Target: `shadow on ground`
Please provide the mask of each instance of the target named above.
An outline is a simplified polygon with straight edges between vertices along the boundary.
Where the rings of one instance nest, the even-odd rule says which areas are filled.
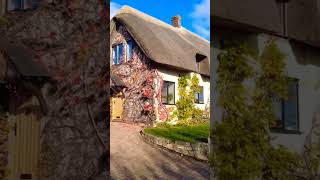
[[[111,178],[114,179],[208,179],[209,175],[209,168],[207,163],[198,161],[191,158],[180,156],[180,155],[161,148],[155,147],[144,142],[139,133],[141,126],[115,122],[111,122],[110,127],[110,148]]]

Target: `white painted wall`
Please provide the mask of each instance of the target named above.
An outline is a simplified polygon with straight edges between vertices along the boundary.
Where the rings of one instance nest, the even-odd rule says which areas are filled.
[[[158,69],[160,76],[164,79],[162,80],[167,81],[174,82],[175,84],[175,104],[179,98],[178,91],[178,81],[179,75],[183,75],[188,74],[193,75],[197,75],[199,79],[199,85],[204,87],[203,88],[204,98],[204,103],[202,104],[197,104],[195,105],[201,109],[205,109],[206,105],[207,106],[209,107],[210,99],[210,81],[209,77],[201,76],[200,74],[189,72],[180,71],[172,68],[160,68]],[[175,105],[166,105],[166,107],[175,107]]]
[[[265,34],[254,35],[256,34],[247,36],[239,34],[230,34],[224,37],[236,40],[238,35],[240,40],[244,40],[252,47],[262,52],[266,44],[265,42],[271,38],[275,38],[276,43],[282,52],[286,54],[286,72],[287,76],[299,79],[299,87],[298,91],[299,97],[299,115],[300,133],[293,134],[283,133],[272,133],[272,136],[277,138],[273,141],[274,145],[282,144],[289,148],[289,149],[298,152],[302,152],[306,136],[309,132],[312,126],[313,119],[320,118],[320,89],[316,90],[316,86],[320,83],[320,49],[309,47],[311,46],[303,46],[294,42],[289,42],[289,40]],[[213,61],[217,60],[217,51],[215,51]],[[214,50],[218,50],[215,47]]]
[[[303,150],[303,146],[306,136],[309,132],[312,126],[312,121],[315,117],[316,113],[320,113],[320,89],[318,90],[315,88],[320,81],[320,49],[308,50],[308,46],[304,46],[300,48],[297,48],[288,41],[287,39],[277,38],[276,43],[283,53],[287,54],[286,62],[286,66],[287,76],[299,79],[299,116],[300,130],[302,134],[295,134],[273,133],[276,138],[273,144],[281,144],[285,145],[290,149],[300,152]],[[264,50],[265,42],[271,37],[268,35],[262,34],[258,36],[258,44],[259,50]]]

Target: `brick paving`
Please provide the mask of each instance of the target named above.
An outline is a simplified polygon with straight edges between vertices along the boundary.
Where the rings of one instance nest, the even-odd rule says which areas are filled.
[[[208,179],[209,175],[208,163],[198,161],[161,148],[145,143],[138,132],[142,129],[142,126],[117,122],[111,122],[110,127],[110,139],[111,179],[168,179],[172,180],[177,179],[181,180],[184,179],[196,179],[194,180]]]

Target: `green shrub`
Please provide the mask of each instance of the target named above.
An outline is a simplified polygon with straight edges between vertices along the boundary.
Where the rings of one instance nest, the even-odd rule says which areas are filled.
[[[8,24],[8,19],[6,17],[2,16],[0,16],[0,25],[4,25]]]
[[[192,76],[188,75],[184,75],[179,78],[178,83],[178,90],[179,98],[177,102],[176,103],[176,108],[172,113],[169,118],[169,121],[174,119],[178,119],[178,125],[197,125],[205,122],[208,121],[208,113],[200,109],[195,106],[195,94],[199,92],[200,92],[199,79],[196,74]],[[205,110],[209,112],[209,109]]]
[[[272,40],[267,43],[264,51],[260,57],[256,57],[251,54],[251,50],[244,46],[234,47],[228,49],[219,55],[219,66],[217,72],[217,90],[219,94],[218,105],[222,107],[224,111],[221,122],[215,122],[213,130],[211,134],[213,145],[212,153],[210,159],[210,164],[214,170],[218,180],[253,180],[257,179],[276,180],[287,180],[296,179],[293,171],[299,170],[300,157],[296,154],[283,147],[274,147],[271,143],[270,129],[275,123],[275,118],[272,112],[272,95],[275,94],[285,99],[287,95],[287,78],[284,71],[285,65],[285,56],[278,48]],[[253,93],[250,93],[243,82],[248,79],[254,81],[256,86]],[[256,72],[249,62],[253,61],[259,67],[259,71]]]
[[[166,122],[160,122],[156,124],[156,127],[159,128],[167,128],[173,126],[171,125]]]
[[[195,126],[204,124],[208,124],[209,122],[207,120],[201,119],[187,119],[183,120],[179,120],[176,125],[177,126]]]

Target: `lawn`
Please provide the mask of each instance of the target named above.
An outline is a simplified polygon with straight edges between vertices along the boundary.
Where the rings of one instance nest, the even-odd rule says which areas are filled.
[[[152,135],[165,138],[174,141],[196,142],[208,142],[209,132],[209,124],[202,124],[204,125],[192,126],[174,126],[162,127],[148,128],[144,129],[144,132]]]

